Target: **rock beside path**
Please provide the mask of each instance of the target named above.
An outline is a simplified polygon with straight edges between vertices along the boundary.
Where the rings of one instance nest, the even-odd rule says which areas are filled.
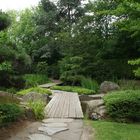
[[[105,108],[103,99],[100,99],[96,100],[86,101],[82,102],[83,111],[85,112],[88,117],[89,118],[95,120],[93,119],[97,120],[105,117],[106,112],[106,108]]]
[[[29,136],[30,140],[52,140],[51,137],[48,136],[43,134],[33,134]]]
[[[23,98],[22,102],[25,102],[34,101],[32,102],[37,101],[43,101],[46,105],[48,100],[48,95],[46,94],[40,94],[35,92],[31,92],[25,95],[23,95],[22,100]]]
[[[103,81],[105,82],[101,83],[100,87],[100,91],[99,89],[100,93],[106,93],[110,91],[119,90],[120,88],[121,87],[117,84],[113,82],[109,81]]]
[[[43,127],[39,127],[38,130],[45,133],[50,136],[51,136],[59,132],[61,132],[69,129],[65,127],[56,127],[58,126],[51,127],[41,126]]]

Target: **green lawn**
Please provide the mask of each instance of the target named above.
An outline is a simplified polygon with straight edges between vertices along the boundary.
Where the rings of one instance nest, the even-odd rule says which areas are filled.
[[[92,126],[95,130],[95,140],[140,140],[140,124],[132,124],[118,123],[114,122],[98,121],[94,121],[90,123],[92,124]]]

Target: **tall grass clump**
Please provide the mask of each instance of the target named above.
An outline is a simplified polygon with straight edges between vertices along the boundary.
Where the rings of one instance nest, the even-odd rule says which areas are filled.
[[[48,76],[41,74],[27,74],[23,76],[23,77],[25,81],[25,88],[34,87],[40,85],[40,84],[44,84],[49,82],[49,80]]]
[[[35,115],[35,118],[38,120],[40,120],[44,118],[44,113],[45,103],[43,101],[39,100],[37,101],[33,101],[35,102],[30,101],[28,104],[29,108],[31,108]]]
[[[84,88],[96,91],[96,93],[99,88],[99,85],[98,85],[97,81],[94,80],[90,78],[83,77],[81,81],[81,86]]]

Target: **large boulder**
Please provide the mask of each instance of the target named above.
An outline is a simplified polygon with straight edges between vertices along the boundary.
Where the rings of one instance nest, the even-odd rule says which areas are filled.
[[[87,101],[83,101],[82,103],[82,107],[83,111],[86,115],[88,118],[93,119],[100,119],[105,118],[106,113],[106,109],[105,108],[103,99],[97,99],[95,100]]]
[[[31,102],[38,101],[43,101],[46,105],[48,101],[48,95],[46,94],[40,94],[35,92],[31,92],[27,94],[22,97],[22,102],[26,102],[33,101]]]
[[[119,90],[120,88],[121,87],[117,84],[113,82],[107,81],[103,81],[105,82],[101,83],[100,88],[100,93],[106,93],[110,91]]]
[[[0,103],[19,103],[20,101],[20,99],[15,95],[14,94],[3,91],[0,91]]]

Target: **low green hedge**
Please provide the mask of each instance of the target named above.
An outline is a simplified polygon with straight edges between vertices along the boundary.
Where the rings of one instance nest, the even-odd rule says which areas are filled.
[[[21,116],[23,112],[19,106],[15,104],[7,103],[9,104],[0,104],[0,125],[3,125],[8,123],[11,122],[15,121]]]
[[[119,91],[113,92],[109,94],[104,97],[105,104],[107,108],[108,115],[114,119],[120,121],[140,121],[140,90],[128,90],[124,91]]]
[[[50,88],[53,90],[59,90],[71,92],[77,92],[79,94],[83,94],[88,95],[95,94],[95,91],[93,90],[88,89],[80,87],[72,86],[54,86]]]
[[[44,88],[36,87],[32,87],[34,88],[25,89],[18,92],[16,93],[19,95],[23,95],[27,94],[31,92],[36,92],[42,94],[46,94],[51,95],[52,94],[50,90]]]

